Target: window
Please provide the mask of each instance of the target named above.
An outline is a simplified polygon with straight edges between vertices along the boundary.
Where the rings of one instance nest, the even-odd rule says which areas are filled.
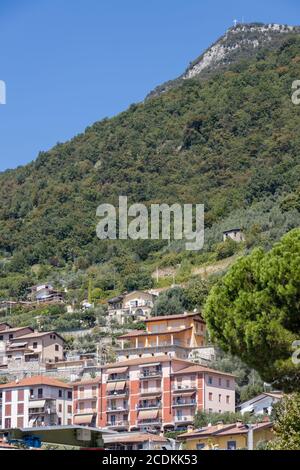
[[[227,441],[227,450],[236,450],[236,441]]]
[[[59,345],[56,344],[55,347],[55,351],[59,351]]]
[[[44,389],[40,388],[38,390],[38,398],[42,398],[43,396],[43,390]]]
[[[59,404],[58,409],[58,410],[61,414],[62,410],[62,404]]]
[[[62,391],[63,390],[59,389],[58,394],[59,398],[62,398]]]
[[[72,391],[68,391],[67,395],[68,399],[72,399]]]
[[[11,402],[12,398],[12,392],[10,391],[6,391],[6,395],[5,399],[6,397],[6,402]]]
[[[83,411],[84,409],[84,403],[83,402],[79,402],[78,407],[79,411]]]
[[[11,428],[11,418],[6,418],[5,421],[5,428],[7,429]]]
[[[62,421],[61,418],[58,418],[58,425],[61,425]]]
[[[3,337],[4,339],[3,335],[0,335],[0,341],[3,341]]]
[[[227,380],[226,383],[227,388],[231,387],[230,386],[230,380]]]
[[[199,450],[203,450],[205,448],[205,444],[201,443],[199,444],[197,444],[196,449]]]
[[[209,392],[209,401],[212,401],[213,399],[213,393],[211,392]]]
[[[33,342],[33,346],[32,344],[33,349],[37,349],[38,343],[37,342]]]
[[[68,405],[67,410],[67,411],[70,415],[72,412],[72,406],[70,405]]]
[[[230,402],[230,397],[228,394],[226,397],[226,403],[229,404]]]
[[[212,385],[213,381],[212,377],[210,375],[208,378],[208,384],[211,385]]]
[[[72,419],[68,419],[67,421],[68,425],[72,425]]]
[[[17,407],[18,415],[23,415],[24,413],[24,404],[22,403],[18,403]]]
[[[13,339],[13,334],[9,334],[9,339]]]
[[[219,394],[219,404],[221,401],[221,394]]]
[[[23,400],[24,402],[24,390],[18,390],[18,401],[22,402]]]
[[[17,427],[19,428],[23,428],[24,426],[24,417],[22,416],[23,417],[18,417],[17,420]]]
[[[209,408],[208,412],[209,410],[209,413],[212,413],[213,412],[212,408]]]
[[[223,379],[219,378],[219,386],[223,385],[222,384],[222,380]]]
[[[97,402],[96,401],[92,401],[91,407],[92,405],[92,410],[95,410],[97,405]]]

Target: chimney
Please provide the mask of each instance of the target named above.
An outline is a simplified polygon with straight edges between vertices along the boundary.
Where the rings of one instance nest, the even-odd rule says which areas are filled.
[[[223,421],[218,421],[217,424],[217,430],[221,430],[224,426],[224,425]]]

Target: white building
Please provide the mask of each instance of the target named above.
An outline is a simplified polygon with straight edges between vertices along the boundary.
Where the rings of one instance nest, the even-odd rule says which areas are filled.
[[[72,425],[72,388],[67,384],[58,380],[41,376],[35,376],[22,379],[22,380],[0,385],[0,429],[21,428],[26,428],[42,426],[67,425]]]
[[[273,405],[281,400],[283,396],[282,392],[268,392],[270,393],[265,392],[239,405],[238,409],[242,414],[246,413],[250,413],[256,415],[270,415],[273,409]]]

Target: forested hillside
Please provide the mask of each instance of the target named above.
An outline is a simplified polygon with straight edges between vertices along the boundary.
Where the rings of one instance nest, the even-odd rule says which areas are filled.
[[[184,254],[180,242],[166,247],[164,242],[136,241],[99,241],[96,236],[96,208],[100,203],[111,202],[117,204],[119,195],[127,195],[130,202],[159,203],[204,203],[206,214],[206,238],[205,253],[213,252],[217,243],[222,241],[222,230],[235,225],[243,226],[247,234],[247,249],[257,244],[268,245],[290,229],[300,224],[300,108],[291,102],[292,82],[300,77],[300,39],[298,35],[288,36],[277,50],[260,50],[255,57],[232,64],[229,69],[204,80],[193,78],[159,96],[140,104],[133,104],[128,110],[113,118],[98,122],[69,142],[57,145],[50,152],[42,152],[32,164],[0,174],[0,241],[1,263],[0,297],[24,295],[25,287],[21,282],[12,293],[11,288],[17,276],[31,275],[27,282],[36,281],[31,267],[37,265],[44,267],[40,279],[49,278],[51,271],[61,268],[85,270],[97,264],[102,266],[102,289],[111,291],[116,288],[116,281],[136,276],[139,268],[141,279],[147,264],[165,256],[174,257],[175,261],[197,256],[190,253]],[[145,286],[131,286],[144,288],[150,282],[147,272]]]

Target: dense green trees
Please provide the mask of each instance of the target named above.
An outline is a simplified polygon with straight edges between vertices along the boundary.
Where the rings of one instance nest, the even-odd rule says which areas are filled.
[[[250,367],[256,369],[264,380],[288,391],[300,389],[300,367],[292,362],[293,346],[293,341],[299,340],[300,334],[300,229],[295,229],[282,238],[280,242],[274,245],[271,251],[265,253],[262,249],[255,249],[250,255],[240,259],[230,270],[226,276],[213,288],[208,298],[204,314],[212,339],[218,343],[222,349],[240,357]]]

